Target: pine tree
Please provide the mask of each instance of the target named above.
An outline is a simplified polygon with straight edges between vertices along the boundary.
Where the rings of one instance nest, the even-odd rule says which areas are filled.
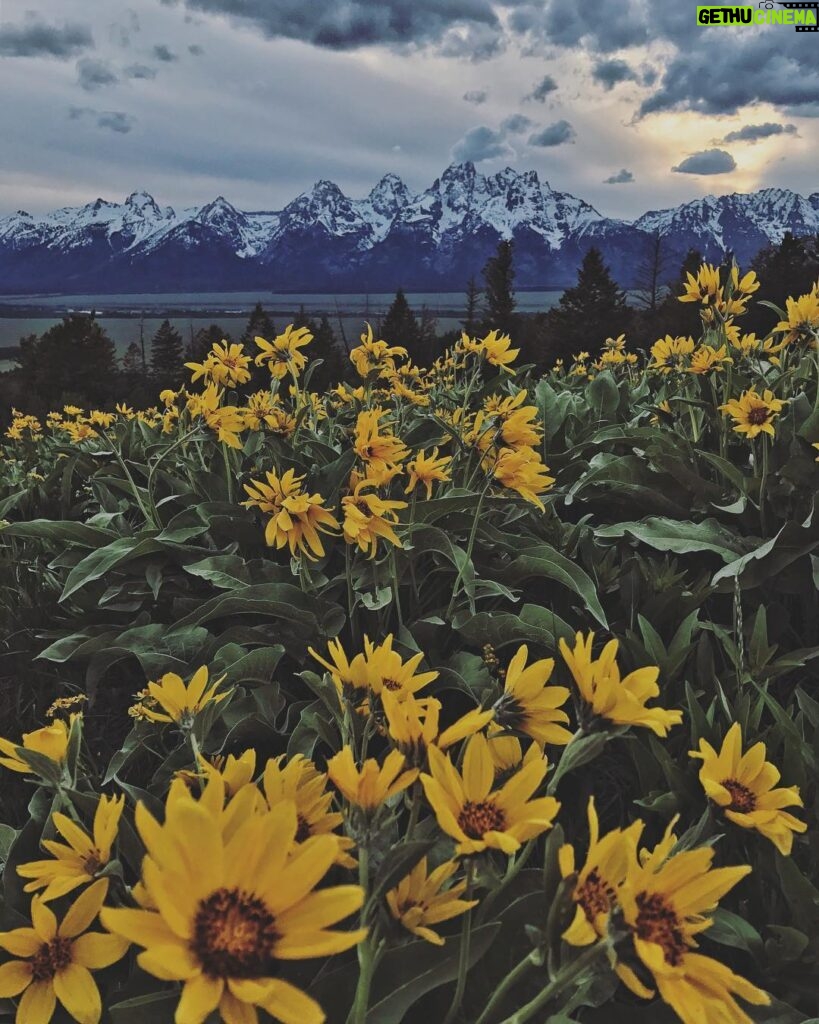
[[[308,357],[321,360],[323,365],[317,367],[310,378],[310,389],[316,391],[323,391],[331,389],[344,379],[347,374],[347,361],[341,348],[338,343],[326,312],[321,318],[314,332],[314,340],[308,350]]]
[[[475,334],[478,327],[480,301],[481,293],[479,289],[474,275],[471,275],[467,283],[466,293],[466,302],[464,318],[461,322],[465,333],[472,338]]]
[[[657,230],[648,237],[645,255],[638,268],[635,292],[637,300],[644,309],[651,311],[656,310],[662,299],[666,286],[665,280],[668,257],[662,231]]]
[[[514,243],[510,240],[500,240],[495,256],[489,259],[483,269],[483,275],[485,283],[485,298],[484,327],[488,330],[495,330],[514,336],[516,326],[514,280],[515,274],[513,256]]]
[[[788,297],[796,297],[809,292],[819,276],[819,236],[798,238],[788,231],[779,244],[773,244],[760,251],[752,263],[752,267],[757,273],[762,287],[755,293],[747,316],[742,319],[743,330],[763,336],[769,332],[779,318],[771,309],[759,305],[760,300],[769,301],[784,309]]]
[[[192,336],[184,351],[184,361],[191,362],[201,362],[215,344],[225,341],[229,343],[233,339],[219,324],[210,324],[209,326],[198,329]]]
[[[181,383],[186,372],[183,366],[184,358],[184,348],[181,335],[171,325],[167,318],[162,323],[153,338],[151,345],[151,373],[159,384],[163,387],[178,387]]]
[[[439,343],[437,332],[437,319],[428,307],[423,305],[418,328],[418,338],[416,362],[423,367],[429,367],[440,353],[442,347]]]
[[[125,374],[136,377],[143,374],[143,364],[141,348],[138,342],[131,342],[122,358],[122,369]]]
[[[254,338],[259,335],[267,340],[272,340],[276,333],[275,323],[262,306],[261,302],[257,302],[249,317],[246,327],[239,339],[240,343],[244,345],[246,354],[259,351],[254,344]]]
[[[405,347],[413,359],[419,346],[419,324],[409,305],[403,290],[399,288],[392,303],[385,316],[380,329],[380,335],[388,344]]]
[[[583,259],[575,286],[565,291],[558,304],[546,314],[548,352],[543,354],[548,364],[558,357],[568,361],[581,349],[597,355],[607,337],[615,337],[627,331],[632,321],[632,314],[625,301],[625,295],[613,278],[598,249],[592,247]]]

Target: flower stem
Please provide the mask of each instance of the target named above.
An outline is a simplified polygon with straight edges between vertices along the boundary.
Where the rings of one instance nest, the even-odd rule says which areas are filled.
[[[533,950],[522,959],[502,981],[495,990],[484,1010],[475,1024],[488,1024],[492,1017],[495,1010],[501,1005],[503,1000],[512,988],[536,965],[537,951]]]
[[[599,942],[584,951],[573,961],[565,966],[549,984],[532,1000],[502,1022],[502,1024],[525,1024],[574,981],[599,955],[605,948],[605,943]]]
[[[359,977],[353,1005],[348,1018],[348,1024],[366,1024],[366,1020],[373,972],[373,944],[374,936],[369,935],[357,947],[359,966]],[[360,845],[358,850],[359,868],[359,882],[365,894],[361,915],[361,925],[365,927],[368,902],[366,897],[369,883],[369,854],[368,847],[365,843]]]
[[[471,906],[463,916],[456,987],[451,1004],[442,1024],[452,1024],[460,1011],[466,987],[466,979],[469,967],[472,926],[472,915],[473,909]],[[474,862],[470,858],[467,862],[466,878],[467,884],[464,899],[471,900],[472,892],[474,876]]]
[[[445,619],[450,620],[459,591],[460,585],[462,581],[466,565],[470,563],[472,555],[484,500],[489,488],[488,484],[481,493],[475,510],[475,514],[469,538],[466,552],[466,556],[459,569],[453,588],[452,596],[446,612]]]
[[[761,437],[762,455],[761,465],[762,465],[760,482],[759,499],[760,524],[761,534],[763,538],[767,537],[767,518],[766,513],[767,487],[769,468],[769,443],[767,435],[763,433]]]
[[[417,824],[420,811],[421,797],[421,787],[417,779],[412,788],[412,798],[409,821],[405,838],[406,843],[411,841],[413,835]]]

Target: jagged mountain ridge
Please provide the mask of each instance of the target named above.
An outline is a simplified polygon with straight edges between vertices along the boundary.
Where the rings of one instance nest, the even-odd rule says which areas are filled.
[[[663,233],[669,263],[695,246],[707,259],[718,259],[730,249],[746,264],[762,246],[779,241],[787,230],[798,235],[819,233],[819,191],[806,198],[787,189],[767,188],[755,193],[705,197],[674,208],[647,212],[633,222],[607,218],[586,202],[540,181],[536,172],[507,169],[484,176],[469,162],[450,166],[426,191],[415,193],[395,174],[386,174],[364,199],[351,199],[333,182],[322,180],[278,211],[240,211],[221,196],[204,206],[178,210],[159,206],[147,192],[134,192],[121,204],[103,200],[34,217],[24,211],[0,218],[0,292],[175,292],[262,288],[269,291],[390,291],[399,286],[419,290],[460,290],[470,274],[477,274],[502,237],[515,242],[518,287],[563,287],[573,281],[579,261],[592,244],[600,248],[622,286],[634,285],[654,232]]]

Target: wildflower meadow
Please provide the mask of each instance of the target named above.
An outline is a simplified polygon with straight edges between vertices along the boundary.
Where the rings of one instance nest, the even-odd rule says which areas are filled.
[[[2,654],[0,1021],[132,1024],[414,1024],[799,1024],[819,1017],[819,837],[816,830],[819,753],[819,287],[790,299],[765,338],[742,330],[759,282],[733,265],[690,273],[681,300],[700,309],[699,337],[666,337],[639,353],[622,334],[539,377],[522,363],[513,337],[464,337],[429,367],[414,366],[401,347],[367,329],[349,355],[357,380],[314,392],[310,331],[291,327],[250,347],[226,342],[187,367],[187,386],[162,390],[154,408],[56,409],[43,419],[15,413],[0,458],[0,589],[5,629]]]

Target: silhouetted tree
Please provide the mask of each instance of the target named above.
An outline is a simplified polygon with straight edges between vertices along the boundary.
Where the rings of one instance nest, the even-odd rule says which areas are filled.
[[[467,282],[464,318],[461,322],[465,333],[470,337],[474,336],[477,329],[480,316],[480,303],[481,293],[479,289],[474,275],[472,275]]]
[[[166,319],[162,323],[153,338],[151,345],[151,373],[159,384],[163,387],[178,387],[187,373],[183,366],[184,356],[184,349],[182,337],[176,329],[171,326],[170,322]]]
[[[399,288],[392,303],[387,312],[381,325],[380,335],[391,345],[397,345],[405,347],[414,359],[419,340],[419,324],[407,301],[404,291]]]
[[[254,338],[259,335],[269,341],[277,334],[274,322],[262,306],[261,302],[257,302],[249,317],[248,322],[239,340],[245,347],[245,354],[255,354],[258,350],[254,343]]]
[[[219,324],[210,324],[209,326],[200,328],[193,334],[185,350],[184,361],[190,361],[201,362],[206,356],[214,344],[232,340],[231,336]]]
[[[796,238],[788,231],[779,244],[773,244],[761,250],[753,261],[751,267],[757,272],[761,287],[753,296],[748,314],[742,320],[743,330],[761,335],[767,334],[775,324],[778,318],[772,310],[758,305],[760,300],[767,300],[784,309],[788,297],[797,297],[810,291],[819,276],[819,236]]]
[[[662,233],[657,230],[648,237],[646,253],[638,267],[635,291],[635,299],[642,308],[653,312],[660,303],[667,288],[666,277],[668,261],[668,256]]]
[[[484,327],[488,330],[497,330],[503,333],[513,335],[515,330],[516,322],[515,312],[516,304],[514,289],[514,279],[515,275],[513,256],[514,243],[510,240],[500,240],[495,256],[488,260],[482,271],[485,283],[485,296]]]

